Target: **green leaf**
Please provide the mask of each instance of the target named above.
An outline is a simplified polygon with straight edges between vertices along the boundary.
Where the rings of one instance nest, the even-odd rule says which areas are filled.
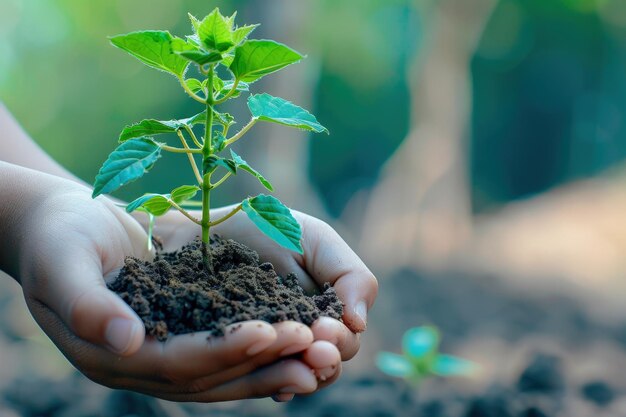
[[[232,173],[236,175],[236,170],[237,168],[234,162],[230,160],[222,158],[215,155],[211,155],[203,160],[203,173],[207,173],[212,171],[219,166],[221,166],[225,168]]]
[[[222,59],[221,63],[224,67],[229,68],[234,60],[234,54],[225,54],[227,55],[223,55],[223,59]]]
[[[197,93],[201,91],[203,91],[203,86],[202,82],[194,78],[190,78],[186,80],[185,81],[185,82],[187,86],[192,92]]]
[[[234,46],[233,37],[231,30],[231,25],[228,18],[227,18],[220,14],[219,8],[215,8],[212,12],[201,21],[198,26],[196,31],[199,38],[202,43],[208,50],[222,52],[227,50]]]
[[[188,13],[188,16],[192,25],[194,32],[197,32],[200,25],[200,20],[198,20],[195,16],[190,13]],[[196,43],[199,45],[199,42]]]
[[[407,330],[403,336],[403,352],[409,357],[417,359],[423,358],[436,352],[439,346],[440,336],[438,330],[430,326],[423,326]]]
[[[113,192],[128,183],[142,177],[154,164],[161,157],[161,149],[160,145],[150,138],[143,137],[126,141],[117,147],[109,156],[103,165],[96,177],[92,196],[95,198],[99,195]]]
[[[436,357],[432,366],[432,372],[440,376],[465,376],[474,373],[479,368],[476,364],[470,361],[450,355],[441,354]]]
[[[218,76],[214,76],[213,79],[213,87],[214,91],[221,91],[224,87],[224,81],[220,78]]]
[[[120,142],[124,142],[130,139],[146,136],[170,133],[174,133],[178,130],[186,126],[191,127],[199,123],[206,123],[206,110],[196,115],[186,119],[164,121],[160,121],[153,119],[146,119],[136,124],[125,127],[121,133],[119,139]]]
[[[185,201],[193,198],[200,190],[199,186],[191,185],[183,185],[173,190],[171,194],[171,198],[175,203],[179,204]]]
[[[414,369],[412,363],[403,356],[394,353],[386,352],[379,352],[376,357],[376,366],[383,372],[393,377],[408,378],[414,373]]]
[[[237,28],[234,32],[233,30],[232,38],[234,45],[238,45],[246,39],[252,31],[253,31],[259,26],[261,26],[259,24],[256,24],[252,25],[248,25]]]
[[[223,126],[230,126],[234,124],[235,123],[234,118],[231,114],[227,113],[224,113],[214,112],[215,119],[214,119],[216,124],[219,124]]]
[[[277,71],[289,65],[300,61],[303,57],[302,55],[285,45],[269,40],[248,40],[235,49],[235,56],[230,68],[236,78],[242,81],[250,83],[256,81],[264,76]]]
[[[249,173],[258,179],[261,184],[270,191],[274,191],[272,184],[257,171],[247,164],[248,163],[244,160],[231,149],[230,151],[232,159],[235,163],[237,168],[240,168]]]
[[[167,31],[140,31],[122,35],[115,36],[110,38],[111,43],[115,46],[129,53],[150,67],[171,73],[181,78],[190,63],[177,53],[193,48],[182,39],[174,37]]]
[[[265,234],[283,247],[297,252],[303,255],[303,250],[300,242],[301,236],[301,228],[296,219],[292,216],[291,211],[278,200],[275,197],[261,194],[253,198],[246,199],[242,203],[242,209],[248,216],[253,223]]]
[[[224,135],[220,132],[215,132],[215,134],[213,140],[213,145],[216,153],[220,152],[225,149],[226,140],[227,140]]]
[[[154,216],[160,216],[168,212],[172,205],[169,195],[151,194],[145,194],[127,205],[126,210],[129,213],[141,208]]]
[[[201,65],[218,62],[222,60],[221,54],[217,52],[211,52],[209,53],[197,50],[191,50],[189,51],[184,51],[177,53],[181,56],[187,60]]]
[[[328,132],[326,128],[319,123],[315,117],[307,111],[297,106],[286,100],[266,94],[257,94],[249,97],[248,102],[248,106],[254,118],[265,121],[276,123],[317,133]]]

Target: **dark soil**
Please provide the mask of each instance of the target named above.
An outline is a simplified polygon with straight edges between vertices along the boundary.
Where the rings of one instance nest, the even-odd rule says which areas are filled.
[[[147,333],[165,341],[170,334],[182,334],[201,331],[209,331],[215,336],[222,336],[227,325],[248,320],[261,320],[271,323],[292,320],[310,325],[322,315],[341,320],[343,307],[333,288],[328,283],[320,294],[310,296],[305,294],[294,274],[290,274],[283,278],[277,275],[272,264],[260,262],[258,254],[240,243],[214,236],[211,246],[213,273],[209,272],[203,261],[202,241],[198,240],[191,242],[176,252],[158,254],[154,261],[148,262],[128,257],[118,278],[108,286],[128,303],[144,322]]]

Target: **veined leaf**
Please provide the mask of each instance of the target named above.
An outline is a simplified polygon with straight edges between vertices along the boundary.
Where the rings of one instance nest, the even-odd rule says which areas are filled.
[[[194,197],[200,190],[199,186],[191,185],[183,185],[173,190],[171,194],[171,198],[175,203],[179,204]]]
[[[236,175],[236,170],[237,168],[234,162],[230,160],[222,158],[215,155],[211,155],[203,160],[203,173],[205,174],[214,170],[216,167],[221,166],[225,168],[232,173]]]
[[[302,55],[287,46],[280,43],[268,40],[248,40],[235,49],[235,56],[230,68],[236,78],[242,81],[250,83],[256,81],[264,76],[277,71],[289,65],[300,61],[303,57]]]
[[[403,348],[403,352],[409,357],[417,359],[423,358],[435,352],[438,348],[440,340],[440,334],[434,327],[428,326],[423,326],[410,329],[404,333],[402,342]]]
[[[129,53],[150,67],[171,73],[181,78],[190,63],[177,53],[191,49],[193,48],[182,39],[174,37],[167,31],[140,31],[122,35],[115,36],[110,38],[111,43],[115,46]]]
[[[202,82],[194,78],[190,78],[186,80],[185,81],[185,82],[187,86],[192,92],[197,93],[201,91],[203,91],[203,87]]]
[[[376,357],[376,366],[383,372],[393,377],[408,378],[414,373],[414,369],[412,363],[405,358],[404,356],[388,352],[379,352]]]
[[[303,250],[300,242],[301,236],[301,228],[296,219],[292,216],[291,211],[278,200],[275,197],[261,194],[253,198],[246,199],[242,203],[242,209],[248,216],[253,223],[265,234],[279,244],[284,247],[302,254]]]
[[[146,119],[136,124],[125,127],[121,133],[119,139],[120,142],[124,142],[130,139],[146,136],[169,133],[174,133],[178,130],[186,126],[191,127],[199,123],[206,123],[206,111],[205,111],[186,119],[164,121],[160,121],[153,119]]]
[[[177,53],[182,57],[189,61],[202,65],[212,63],[219,62],[222,58],[221,54],[217,52],[211,52],[209,53],[198,50],[191,50],[187,51],[184,51]]]
[[[265,121],[276,123],[318,133],[329,131],[319,123],[315,117],[307,111],[296,105],[286,100],[266,94],[257,94],[249,97],[248,102],[248,106],[254,118]]]
[[[227,50],[234,46],[230,21],[220,13],[219,8],[216,8],[200,22],[197,28],[197,34],[201,42],[208,50],[222,52]]]
[[[252,31],[253,31],[259,26],[261,26],[259,24],[256,24],[252,25],[248,25],[240,27],[233,31],[232,36],[233,43],[234,45],[238,45],[246,39]]]
[[[138,198],[127,205],[126,210],[129,213],[141,208],[154,216],[160,216],[168,212],[172,206],[169,195],[151,194],[146,194]]]
[[[143,137],[126,141],[117,147],[109,156],[103,165],[96,177],[92,196],[95,198],[99,195],[113,192],[122,186],[143,176],[161,156],[161,149],[160,145],[150,138]]]
[[[231,149],[230,151],[232,158],[238,169],[242,169],[257,178],[262,185],[270,191],[273,191],[273,186],[266,178],[253,168],[244,160]]]

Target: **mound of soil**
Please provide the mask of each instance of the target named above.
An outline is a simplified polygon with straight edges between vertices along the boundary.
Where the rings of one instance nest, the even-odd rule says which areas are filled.
[[[309,296],[300,288],[296,275],[290,274],[283,278],[277,275],[271,263],[261,263],[256,252],[237,242],[215,236],[211,243],[213,273],[209,272],[203,261],[202,241],[194,240],[176,252],[158,254],[154,261],[148,262],[133,258],[126,258],[125,264],[116,280],[108,286],[128,303],[144,322],[147,333],[165,341],[170,334],[182,334],[200,331],[209,331],[215,336],[223,335],[225,327],[231,324],[248,320],[261,320],[271,323],[292,320],[310,325],[322,315],[341,320],[343,307],[333,288],[327,283],[321,294]]]

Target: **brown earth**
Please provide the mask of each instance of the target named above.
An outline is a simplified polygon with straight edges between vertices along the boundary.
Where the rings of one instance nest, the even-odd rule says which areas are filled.
[[[164,341],[170,335],[209,330],[215,336],[222,336],[226,326],[238,322],[257,319],[273,323],[288,320],[298,321],[310,326],[320,315],[341,319],[343,307],[333,288],[327,284],[319,294],[307,295],[299,285],[297,277],[293,274],[282,277],[278,276],[272,264],[261,262],[256,252],[237,242],[214,236],[211,243],[211,250],[214,272],[210,273],[203,263],[202,244],[201,240],[194,240],[179,250],[171,253],[159,253],[154,260],[148,262],[129,257],[116,280],[109,284],[109,288],[119,294],[143,320],[148,334]]]

